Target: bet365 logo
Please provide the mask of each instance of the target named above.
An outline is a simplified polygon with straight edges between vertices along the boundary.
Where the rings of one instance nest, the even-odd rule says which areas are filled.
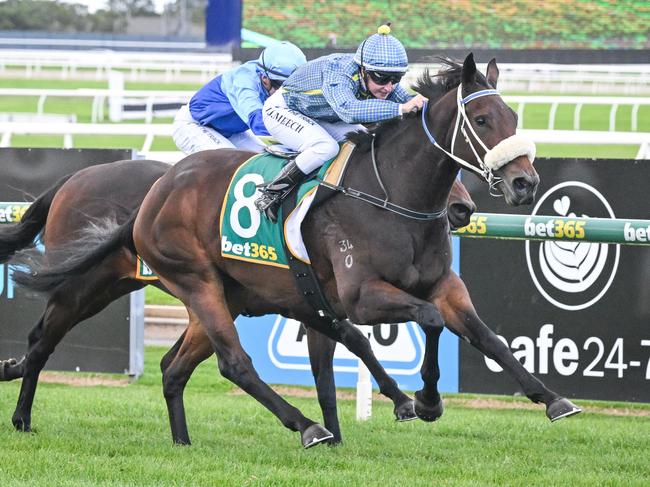
[[[273,261],[277,261],[278,258],[275,247],[268,245],[259,244],[254,242],[246,242],[242,244],[238,243],[234,243],[229,240],[227,236],[223,235],[221,241],[221,247],[222,253],[234,254],[234,255],[256,259],[260,258],[266,260]]]

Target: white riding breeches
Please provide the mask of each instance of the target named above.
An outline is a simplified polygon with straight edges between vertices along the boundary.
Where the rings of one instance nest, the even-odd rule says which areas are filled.
[[[184,105],[179,110],[173,122],[173,139],[176,145],[181,151],[187,155],[201,151],[225,148],[234,148],[259,152],[263,152],[265,145],[249,130],[235,134],[227,138],[214,129],[210,127],[202,125],[193,118],[190,112],[188,105]]]
[[[280,90],[266,100],[263,110],[263,121],[270,134],[282,144],[301,153],[295,159],[297,167],[304,173],[308,174],[322,166],[324,162],[336,156],[339,150],[338,142],[343,141],[348,132],[359,130],[365,130],[364,126],[339,122],[316,121],[295,110],[288,108]]]

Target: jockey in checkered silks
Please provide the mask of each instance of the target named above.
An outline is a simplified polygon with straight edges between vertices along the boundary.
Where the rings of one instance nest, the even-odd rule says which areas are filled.
[[[236,148],[261,152],[265,145],[256,137],[269,135],[262,118],[262,108],[265,100],[276,91],[295,69],[307,62],[305,56],[299,48],[288,42],[279,42],[264,49],[258,59],[247,62],[233,70],[224,73],[211,80],[194,95],[188,104],[180,108],[173,125],[173,139],[180,150],[189,155],[198,151],[224,148]]]
[[[391,35],[389,25],[382,25],[376,34],[371,35],[359,46],[355,54],[333,54],[310,61],[296,70],[276,93],[265,101],[263,111],[264,123],[271,135],[284,145],[300,153],[294,160],[290,161],[272,181],[260,187],[262,194],[256,201],[257,208],[272,220],[276,220],[282,197],[287,195],[290,189],[303,181],[306,176],[322,166],[324,162],[336,156],[340,143],[348,132],[364,129],[360,124],[375,123],[395,118],[422,107],[426,99],[420,95],[412,96],[399,83],[408,66],[407,54],[401,42]]]

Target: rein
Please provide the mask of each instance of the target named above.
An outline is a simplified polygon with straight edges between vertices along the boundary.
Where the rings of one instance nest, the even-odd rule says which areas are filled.
[[[320,179],[319,184],[329,189],[343,194],[352,198],[357,199],[399,215],[410,219],[421,220],[435,220],[446,216],[447,212],[447,205],[441,210],[430,212],[421,212],[397,205],[388,201],[389,197],[387,190],[380,176],[377,162],[375,154],[375,135],[372,133],[371,152],[371,158],[375,175],[380,187],[384,193],[385,199],[354,189],[332,184]]]

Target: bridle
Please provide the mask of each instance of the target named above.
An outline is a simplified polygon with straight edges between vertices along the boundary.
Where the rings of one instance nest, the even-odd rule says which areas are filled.
[[[535,150],[534,144],[515,134],[501,141],[491,149],[487,147],[476,133],[470,122],[465,109],[465,105],[478,98],[485,96],[500,95],[496,89],[486,89],[474,92],[463,98],[462,93],[462,84],[457,88],[457,113],[450,152],[442,147],[431,133],[426,123],[427,103],[422,108],[421,120],[423,129],[432,144],[462,166],[478,174],[488,182],[490,189],[490,194],[494,196],[502,196],[495,187],[503,180],[492,173],[517,157],[526,154],[531,162],[534,160]],[[340,192],[353,198],[358,199],[408,218],[419,220],[434,220],[446,216],[447,208],[433,212],[420,212],[396,205],[388,201],[389,195],[379,173],[375,152],[375,135],[371,133],[371,157],[376,178],[384,194],[384,199],[365,193],[361,191],[332,184],[321,180],[320,184],[332,190]],[[458,133],[462,134],[472,151],[478,163],[478,167],[455,155],[454,150],[456,139]],[[466,126],[485,152],[484,158],[480,156],[467,132]]]
[[[427,106],[426,101],[422,109],[421,118],[423,130],[432,144],[460,165],[484,178],[489,186],[491,196],[503,196],[495,187],[503,180],[496,176],[492,173],[518,156],[527,155],[532,163],[535,155],[534,144],[515,134],[501,141],[490,150],[476,133],[465,110],[465,106],[470,102],[484,96],[500,96],[496,89],[485,89],[474,92],[463,98],[462,93],[462,84],[457,87],[456,103],[457,107],[457,115],[453,132],[450,152],[443,148],[436,140],[429,130],[426,122]],[[454,152],[456,140],[458,133],[462,134],[474,155],[478,164],[478,167],[455,155]],[[484,158],[480,156],[467,132],[466,127],[485,152]]]

